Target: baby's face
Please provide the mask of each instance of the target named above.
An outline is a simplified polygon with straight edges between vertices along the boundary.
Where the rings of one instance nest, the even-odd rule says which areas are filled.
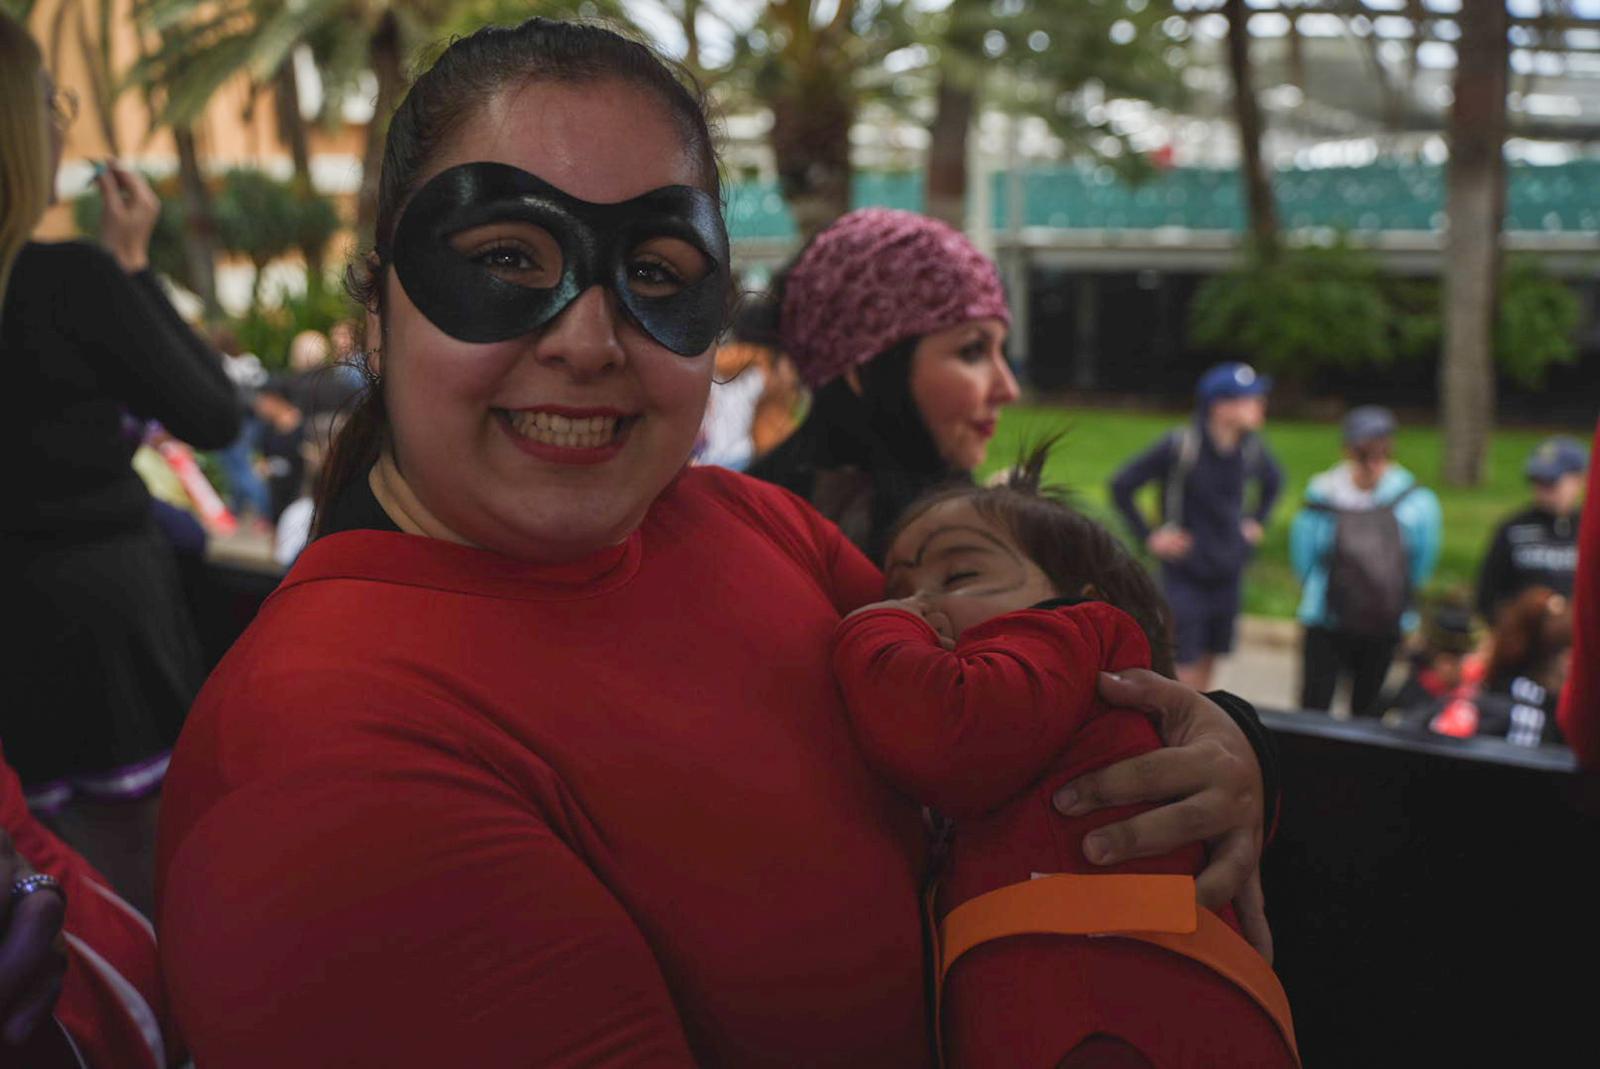
[[[969,499],[959,498],[928,509],[899,534],[888,554],[886,569],[886,597],[893,599],[915,598],[926,605],[931,623],[939,613],[949,620],[951,639],[958,639],[964,630],[1005,613],[1020,610],[1059,594],[1044,573],[1023,554],[1008,531],[976,510]]]

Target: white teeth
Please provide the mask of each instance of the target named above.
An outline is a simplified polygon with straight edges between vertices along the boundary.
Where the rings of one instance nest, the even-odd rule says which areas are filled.
[[[600,448],[610,444],[617,434],[618,417],[590,417],[574,419],[546,412],[509,412],[511,426],[521,435],[542,443],[567,448]]]

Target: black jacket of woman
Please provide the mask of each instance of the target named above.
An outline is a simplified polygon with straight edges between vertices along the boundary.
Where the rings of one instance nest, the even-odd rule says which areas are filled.
[[[910,392],[910,370],[917,337],[901,342],[859,368],[859,394],[843,376],[824,384],[814,394],[810,411],[799,430],[750,469],[751,476],[782,486],[806,499],[875,562],[881,563],[896,520],[912,502],[931,490],[957,482],[970,482],[970,473],[950,468],[942,459]]]

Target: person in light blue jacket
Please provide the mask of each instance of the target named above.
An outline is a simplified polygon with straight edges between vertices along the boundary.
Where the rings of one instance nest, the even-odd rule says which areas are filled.
[[[1385,407],[1365,406],[1350,411],[1343,423],[1345,461],[1313,477],[1290,532],[1290,558],[1303,586],[1298,618],[1304,627],[1301,707],[1326,712],[1342,675],[1351,679],[1351,708],[1354,715],[1377,715],[1376,700],[1403,633],[1416,626],[1413,595],[1431,576],[1439,555],[1442,515],[1437,496],[1392,458],[1396,418]]]

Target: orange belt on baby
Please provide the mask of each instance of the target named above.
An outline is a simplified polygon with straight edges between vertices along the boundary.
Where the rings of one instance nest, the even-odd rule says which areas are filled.
[[[1273,1019],[1298,1062],[1299,1058],[1287,996],[1274,972],[1254,948],[1214,913],[1197,905],[1194,878],[1185,875],[1057,874],[1002,887],[960,904],[938,923],[933,912],[934,891],[930,889],[926,902],[933,938],[938,979],[934,1011],[937,1030],[944,982],[952,966],[964,953],[985,942],[1025,934],[1111,936],[1145,942],[1191,958],[1224,977],[1249,994]]]

